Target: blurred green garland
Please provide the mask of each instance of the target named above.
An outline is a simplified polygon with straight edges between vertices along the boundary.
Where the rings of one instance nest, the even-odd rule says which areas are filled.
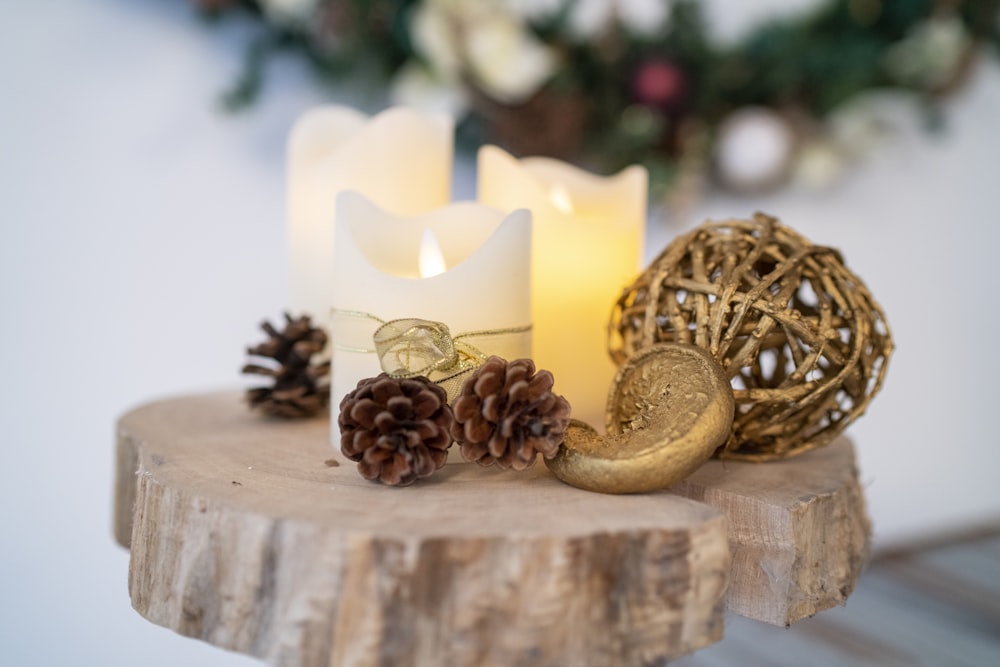
[[[936,101],[960,85],[983,45],[1000,46],[1000,0],[826,0],[806,15],[771,20],[754,28],[738,41],[726,45],[713,40],[698,0],[672,0],[665,15],[648,21],[657,3],[634,1],[631,17],[593,0],[552,0],[534,3],[512,0],[191,0],[213,20],[239,14],[260,19],[260,37],[248,46],[245,70],[224,98],[229,109],[246,108],[261,94],[267,58],[282,50],[306,57],[323,79],[335,83],[350,77],[403,102],[444,106],[460,117],[460,137],[475,143],[494,141],[519,154],[547,154],[608,171],[633,163],[647,164],[657,184],[679,187],[686,173],[709,174],[720,126],[738,109],[767,108],[795,126],[795,133],[822,137],[824,118],[863,92],[886,88],[914,92],[932,111]],[[580,27],[584,9],[605,11],[598,26]]]

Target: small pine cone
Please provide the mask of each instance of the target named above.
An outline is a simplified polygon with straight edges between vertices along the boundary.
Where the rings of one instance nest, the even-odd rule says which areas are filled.
[[[322,329],[313,327],[309,316],[294,318],[285,313],[285,328],[279,332],[270,322],[264,321],[260,327],[268,334],[268,339],[262,343],[247,349],[247,354],[263,359],[265,364],[249,363],[242,368],[243,373],[267,376],[273,379],[273,385],[247,389],[246,399],[251,408],[268,415],[286,418],[310,417],[326,409],[329,398],[329,361],[321,361],[316,358],[323,351],[328,338]]]
[[[453,403],[455,420],[451,434],[460,445],[463,458],[487,466],[496,463],[500,468],[522,470],[533,466],[538,452],[548,459],[554,457],[563,439],[569,422],[570,406],[565,398],[552,392],[553,374],[545,369],[537,372],[531,359],[520,359],[509,362],[493,355],[465,381],[459,394]]]
[[[403,486],[411,484],[419,478],[428,476],[444,465],[452,442],[450,430],[454,420],[445,389],[423,377],[399,379],[383,373],[376,377],[361,380],[355,390],[346,395],[340,405],[339,425],[341,436],[341,449],[345,456],[358,463],[359,472],[367,479],[380,481],[388,485]]]

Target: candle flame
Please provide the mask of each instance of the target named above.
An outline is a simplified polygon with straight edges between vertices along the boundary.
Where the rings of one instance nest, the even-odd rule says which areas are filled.
[[[574,208],[569,193],[565,187],[557,184],[551,187],[549,197],[554,206],[564,214],[573,214]]]
[[[440,246],[433,232],[429,229],[425,229],[422,237],[419,254],[419,270],[421,278],[426,278],[444,273],[447,268]]]

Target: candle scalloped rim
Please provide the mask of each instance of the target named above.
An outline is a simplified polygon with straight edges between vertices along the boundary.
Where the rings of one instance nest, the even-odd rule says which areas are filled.
[[[435,136],[446,144],[446,151],[450,156],[453,152],[454,136],[454,119],[446,114],[427,114],[408,107],[391,107],[371,116],[347,107],[327,105],[306,112],[294,123],[288,142],[288,162],[298,168],[310,168],[321,169],[327,164],[338,164],[366,153],[374,140],[397,142],[398,138]]]
[[[527,225],[530,239],[531,213],[526,209],[518,209],[505,216],[499,209],[474,202],[454,202],[419,216],[398,216],[386,211],[357,192],[346,192],[338,196],[337,236],[347,235],[359,254],[372,269],[386,275],[408,280],[434,280],[453,273],[468,271],[467,267],[476,265],[480,256],[493,252],[492,248],[508,233],[509,228]],[[380,240],[391,236],[399,246],[398,225],[413,225],[412,252],[406,254],[413,259],[412,270],[388,270],[384,256],[380,257],[371,250],[387,248]],[[439,242],[445,261],[445,270],[435,275],[421,277],[419,263],[419,250],[424,234],[429,229]],[[462,226],[462,231],[468,231],[469,221],[487,214],[492,220],[481,224],[489,227],[489,232],[461,239],[443,232],[456,231]],[[463,240],[472,250],[453,260],[453,254],[448,252],[448,241]],[[453,219],[445,223],[432,219],[446,212]]]
[[[614,219],[630,227],[632,218],[645,225],[645,207],[648,191],[648,170],[640,165],[631,165],[614,174],[607,176],[592,173],[571,164],[547,157],[530,157],[519,159],[497,146],[487,145],[480,148],[477,158],[480,194],[486,187],[487,181],[506,179],[516,180],[519,188],[530,188],[536,196],[524,196],[523,200],[540,199],[568,218],[604,217],[599,215],[580,214],[587,209],[613,208],[611,202],[638,202],[636,211],[616,212]],[[555,189],[562,191],[571,206],[567,207],[554,200],[553,193]]]

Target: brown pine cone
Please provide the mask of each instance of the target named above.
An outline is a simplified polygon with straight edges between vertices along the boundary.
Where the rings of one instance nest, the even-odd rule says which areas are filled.
[[[450,430],[454,420],[445,390],[424,377],[398,379],[383,373],[376,377],[361,380],[354,391],[345,396],[340,405],[339,423],[341,436],[341,451],[351,460],[359,462],[358,469],[364,478],[395,486],[410,485],[419,478],[428,476],[444,465],[452,442]]]
[[[532,467],[539,452],[546,458],[554,457],[563,439],[569,421],[570,407],[565,397],[552,393],[553,375],[547,370],[535,371],[535,364],[529,359],[520,359],[509,362],[493,355],[465,381],[453,404],[455,419],[451,434],[460,445],[463,458],[487,466],[496,463],[500,468],[522,470]]]
[[[251,408],[269,415],[287,418],[310,417],[326,409],[329,399],[329,361],[313,360],[323,350],[328,338],[322,329],[313,327],[309,316],[294,318],[285,313],[286,326],[279,332],[270,322],[264,321],[260,327],[268,334],[268,341],[246,349],[249,355],[269,360],[266,365],[248,363],[242,368],[243,373],[273,377],[273,385],[248,389],[246,393],[246,399]]]

